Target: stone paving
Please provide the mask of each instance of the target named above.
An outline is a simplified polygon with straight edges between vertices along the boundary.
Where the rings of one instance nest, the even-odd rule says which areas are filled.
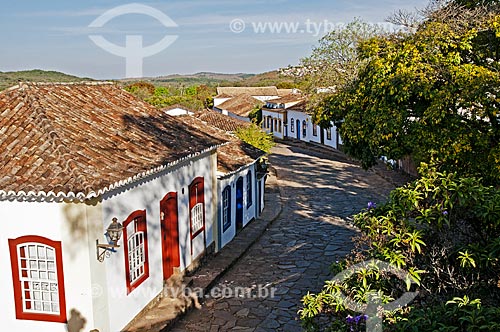
[[[348,224],[348,217],[365,207],[368,201],[381,202],[392,188],[391,184],[375,173],[365,171],[345,158],[341,153],[323,153],[316,149],[305,149],[299,145],[278,144],[270,157],[270,162],[276,170],[284,206],[280,216],[251,248],[222,278],[214,287],[214,296],[206,299],[201,309],[190,312],[171,329],[176,332],[187,331],[288,331],[302,331],[297,314],[302,298],[308,291],[317,292],[322,288],[325,280],[332,278],[329,269],[331,263],[349,253],[352,247],[351,238],[357,231]]]

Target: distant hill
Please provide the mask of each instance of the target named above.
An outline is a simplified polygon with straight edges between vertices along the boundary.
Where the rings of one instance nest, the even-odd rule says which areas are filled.
[[[177,74],[152,78],[144,78],[141,80],[149,82],[155,85],[166,86],[182,86],[202,85],[202,84],[210,86],[265,86],[283,84],[293,84],[293,80],[287,77],[281,77],[278,73],[278,71],[273,71],[260,74],[249,74],[245,73],[227,74],[220,73],[202,72],[194,74],[181,75]],[[124,79],[120,82],[129,83],[138,81],[138,79]]]
[[[52,71],[47,71],[41,70],[35,69],[37,70],[32,70],[12,72],[0,72],[0,91],[16,84],[20,81],[43,82],[68,82],[89,81],[93,79],[88,78],[82,78],[75,76],[65,74],[60,72]]]
[[[184,86],[184,87],[196,85],[221,86],[268,86],[277,85],[285,88],[294,86],[293,79],[279,75],[278,71],[265,72],[267,73],[255,74],[242,73],[230,74],[203,72],[186,75],[181,75],[177,74],[152,78],[132,79],[123,79],[118,81],[124,84],[140,81],[146,81],[158,86]],[[36,70],[32,70],[12,72],[0,72],[0,91],[16,84],[20,81],[45,82],[68,82],[91,81],[93,79],[74,76],[55,71]]]

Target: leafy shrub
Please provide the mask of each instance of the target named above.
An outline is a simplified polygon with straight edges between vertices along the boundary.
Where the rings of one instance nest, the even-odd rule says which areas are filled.
[[[235,133],[238,138],[251,145],[267,153],[269,153],[271,149],[274,145],[273,135],[265,132],[257,125],[255,123],[251,123],[248,127],[239,128]]]
[[[499,310],[493,306],[500,304],[500,264],[500,190],[482,185],[481,180],[474,178],[460,178],[454,173],[442,173],[424,164],[419,171],[423,177],[413,183],[391,192],[388,202],[377,207],[372,202],[367,209],[355,216],[354,223],[362,230],[362,235],[356,239],[359,248],[343,263],[333,265],[332,270],[335,274],[342,269],[372,258],[388,262],[407,271],[409,278],[401,280],[374,267],[361,270],[342,282],[327,281],[321,293],[305,295],[300,313],[305,327],[311,330],[324,329],[325,325],[346,331],[350,329],[345,318],[357,314],[348,310],[340,294],[344,294],[360,303],[367,303],[368,296],[376,294],[384,304],[397,298],[415,284],[419,286],[419,295],[413,307],[383,312],[386,328],[401,331],[434,331],[438,326],[440,331],[496,331],[499,318],[489,321],[478,318]],[[438,312],[436,325],[428,320],[429,310]],[[483,300],[470,301],[465,297],[459,302],[455,296],[464,294]],[[457,306],[445,305],[447,299],[455,297],[454,301],[463,305]],[[485,307],[471,306],[484,302]],[[447,321],[455,323],[447,329]]]

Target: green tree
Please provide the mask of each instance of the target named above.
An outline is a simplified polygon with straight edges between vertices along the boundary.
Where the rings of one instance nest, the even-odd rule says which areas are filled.
[[[140,82],[135,82],[126,86],[125,87],[124,89],[139,98],[144,100],[145,99],[151,97],[154,93],[155,95],[155,86],[152,84],[148,82],[142,81],[138,81]]]
[[[260,126],[262,122],[262,109],[261,105],[257,104],[256,104],[253,109],[249,114],[249,118],[250,118],[252,122]]]
[[[463,175],[477,175],[492,183],[500,181],[500,119],[498,111],[500,104],[500,64],[500,16],[484,15],[472,21],[456,21],[453,16],[423,23],[414,34],[402,34],[376,37],[362,43],[358,49],[358,55],[365,64],[353,81],[332,95],[324,99],[320,108],[319,117],[330,120],[339,125],[346,152],[362,161],[364,167],[369,167],[375,164],[377,158],[385,156],[395,160],[411,154],[417,162],[428,162],[434,158],[440,162],[442,168],[458,172]]]
[[[199,85],[196,89],[196,97],[199,101],[203,103],[205,109],[211,109],[213,106],[214,101],[213,98],[215,95],[215,89],[210,87],[206,85]]]
[[[332,31],[319,40],[319,45],[313,48],[312,54],[308,57],[301,59],[301,65],[298,75],[301,76],[301,87],[308,96],[308,100],[309,108],[316,109],[315,121],[326,128],[331,126],[330,122],[322,113],[323,108],[321,107],[320,103],[325,96],[324,92],[318,93],[318,88],[327,89],[332,93],[351,83],[357,76],[358,72],[368,60],[364,59],[359,59],[357,55],[357,46],[364,41],[383,32],[375,26],[356,19],[345,26]]]
[[[270,153],[271,149],[274,145],[273,135],[265,132],[257,125],[254,123],[247,127],[239,128],[235,133],[238,138],[247,143],[267,153]]]

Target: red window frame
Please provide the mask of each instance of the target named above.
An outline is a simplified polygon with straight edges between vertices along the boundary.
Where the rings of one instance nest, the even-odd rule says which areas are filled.
[[[131,213],[123,223],[123,244],[124,248],[125,270],[125,277],[126,281],[127,295],[137,288],[142,283],[149,278],[149,267],[148,246],[147,227],[146,214],[146,210],[138,210]],[[131,281],[130,274],[129,250],[128,241],[127,226],[133,221],[138,218],[137,230],[144,232],[144,253],[145,257],[144,270],[144,274],[138,279],[132,283]]]
[[[17,319],[65,323],[67,322],[66,306],[65,297],[64,276],[62,254],[62,247],[60,241],[54,241],[44,237],[31,235],[30,235],[8,240],[10,254],[13,285],[14,296],[16,316]],[[26,312],[23,309],[23,302],[21,282],[19,275],[19,260],[17,248],[20,244],[32,242],[42,244],[53,248],[55,253],[55,261],[57,272],[57,276],[59,311],[60,311],[59,315],[42,313]]]
[[[190,227],[191,241],[195,238],[201,233],[205,231],[205,211],[204,188],[204,177],[196,177],[192,182],[189,187],[189,215]],[[198,203],[203,203],[203,226],[197,232],[193,233],[192,222],[192,208]],[[196,195],[197,192],[202,194],[200,195]]]

